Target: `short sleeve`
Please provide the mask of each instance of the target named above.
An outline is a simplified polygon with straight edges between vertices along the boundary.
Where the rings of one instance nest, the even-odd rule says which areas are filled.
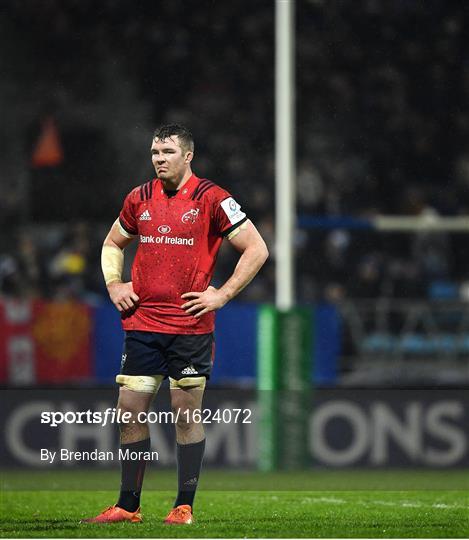
[[[214,229],[217,234],[225,237],[247,220],[247,216],[242,210],[240,205],[228,192],[220,190],[220,192],[213,202],[214,208],[213,214],[214,218]]]
[[[128,234],[132,235],[136,235],[138,232],[138,226],[136,216],[134,211],[133,196],[134,192],[130,192],[126,197],[121,211],[119,215],[119,222],[121,226]]]

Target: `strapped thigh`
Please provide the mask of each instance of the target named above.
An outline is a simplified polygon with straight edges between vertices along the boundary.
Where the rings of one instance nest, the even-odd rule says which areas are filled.
[[[163,375],[142,376],[126,375],[120,374],[116,376],[116,382],[122,386],[130,390],[137,392],[155,394],[158,392],[160,386],[163,379]]]
[[[202,376],[197,377],[184,377],[178,380],[171,377],[169,377],[170,383],[170,389],[174,389],[181,388],[179,389],[192,388],[199,388],[203,390],[206,384],[206,377]]]

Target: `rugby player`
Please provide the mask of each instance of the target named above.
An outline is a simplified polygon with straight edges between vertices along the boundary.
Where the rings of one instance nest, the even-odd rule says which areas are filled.
[[[157,177],[132,190],[126,197],[119,217],[111,227],[102,247],[102,269],[111,301],[121,313],[125,336],[121,370],[115,381],[120,385],[118,407],[122,412],[131,412],[131,422],[120,424],[121,453],[143,455],[151,450],[148,424],[137,421],[138,412],[147,411],[164,378],[169,377],[172,410],[180,412],[176,425],[178,491],[174,506],[165,519],[166,524],[190,524],[193,520],[193,502],[199,478],[205,445],[203,423],[194,421],[190,411],[201,408],[204,389],[212,368],[214,344],[214,313],[232,299],[253,279],[268,257],[268,250],[258,231],[228,192],[209,180],[199,178],[190,170],[195,148],[192,135],[186,128],[178,125],[165,125],[155,131],[151,146],[151,156]],[[140,499],[146,460],[121,460],[121,491],[117,503],[96,516],[82,521],[89,523],[141,522]],[[240,253],[239,260],[230,278],[218,289],[210,285],[217,255],[224,238]],[[124,248],[136,238],[139,242],[130,282],[122,282]]]

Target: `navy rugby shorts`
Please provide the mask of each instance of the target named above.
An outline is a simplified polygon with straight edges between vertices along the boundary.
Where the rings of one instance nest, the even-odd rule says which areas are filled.
[[[185,335],[175,334],[168,334],[144,331],[126,331],[125,335],[121,366],[121,375],[165,375],[177,380],[185,377],[204,376],[209,379],[213,363],[214,353],[214,333]]]

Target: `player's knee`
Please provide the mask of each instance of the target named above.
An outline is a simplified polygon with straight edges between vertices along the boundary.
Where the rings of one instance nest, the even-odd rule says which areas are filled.
[[[122,387],[135,392],[141,393],[156,394],[160,386],[163,379],[163,375],[145,376],[140,376],[126,375],[120,374],[116,376],[116,381]]]
[[[173,396],[172,394],[171,405],[176,428],[182,430],[186,430],[190,426],[192,419],[192,408],[190,403],[187,399],[187,396],[182,395],[182,391],[179,395]]]
[[[181,408],[177,417],[175,426],[178,438],[178,439],[182,436],[183,438],[187,436],[201,432],[203,433],[203,425],[200,413],[200,411],[189,408]]]
[[[184,411],[179,411],[184,413],[185,414],[180,414],[176,421],[176,429],[180,432],[187,432],[191,429],[192,425],[193,424],[189,421],[190,417],[190,410],[186,410]]]
[[[175,420],[176,427],[179,432],[183,431],[184,432],[190,431],[193,427],[201,422],[201,411],[198,409],[194,409],[193,404],[188,402],[189,401],[182,396],[172,400],[172,405],[173,417]]]
[[[120,413],[119,425],[120,429],[125,431],[129,430],[131,426],[144,423],[141,421],[145,418],[140,415],[142,409],[140,405],[126,398],[121,395],[118,401],[117,407]]]
[[[141,406],[137,403],[133,401],[126,396],[121,394],[118,400],[117,407],[120,412],[120,419],[125,418],[128,424],[127,420],[130,414],[130,420],[135,420],[139,412],[143,410]],[[125,412],[126,416],[124,418],[123,415]]]
[[[187,377],[177,380],[170,377],[171,399],[171,403],[174,416],[176,419],[176,427],[179,433],[184,432],[189,432],[194,429],[194,425],[201,423],[201,414],[200,407],[201,399],[206,383],[206,378],[202,376],[197,377]]]
[[[174,392],[171,396],[171,405],[174,416],[177,424],[181,422],[187,421],[191,403],[188,399],[189,397],[184,395],[181,391],[181,393],[174,394]]]

